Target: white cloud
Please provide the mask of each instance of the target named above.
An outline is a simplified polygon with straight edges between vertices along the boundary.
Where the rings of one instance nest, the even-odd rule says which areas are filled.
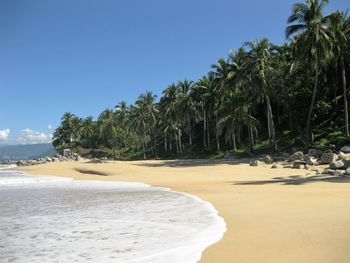
[[[0,130],[0,140],[7,140],[8,137],[10,133],[10,129],[7,128],[7,129]]]
[[[52,125],[50,123],[48,126],[49,131],[50,130],[52,129]]]
[[[52,141],[52,134],[50,133],[45,133],[36,131],[26,128],[21,131],[21,135],[20,136],[17,140],[17,143],[24,144],[32,144],[43,143],[47,143]]]

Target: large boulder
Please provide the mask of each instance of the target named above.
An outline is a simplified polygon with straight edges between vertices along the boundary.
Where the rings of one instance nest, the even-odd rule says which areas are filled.
[[[273,161],[273,159],[271,155],[265,155],[263,158],[263,162],[265,162],[267,164],[271,164]]]
[[[341,152],[346,153],[350,153],[350,146],[343,146],[340,150]]]
[[[340,151],[338,154],[338,158],[341,159],[350,159],[350,153],[345,153]]]
[[[346,175],[350,175],[350,168],[347,168],[345,172]]]
[[[299,160],[303,160],[304,156],[303,152],[302,151],[298,151],[294,153],[290,156],[290,160],[294,161]]]
[[[336,154],[332,152],[324,152],[321,157],[320,162],[322,164],[329,164],[333,162],[337,161],[338,157],[337,154]]]
[[[332,161],[329,165],[329,168],[332,169],[340,169],[344,168],[344,162],[341,160],[333,162]]]
[[[350,158],[347,158],[342,160],[344,164],[344,166],[345,168],[349,168],[350,166]]]
[[[321,157],[323,153],[323,151],[318,149],[309,149],[308,154],[311,156],[317,157]]]

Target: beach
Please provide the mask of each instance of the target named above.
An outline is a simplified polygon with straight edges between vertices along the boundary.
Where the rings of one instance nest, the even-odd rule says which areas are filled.
[[[193,195],[211,203],[224,219],[227,226],[227,230],[222,239],[205,250],[200,262],[294,262],[350,262],[350,178],[327,176],[316,176],[314,172],[300,169],[271,169],[269,165],[253,167],[242,161],[219,161],[191,160],[175,161],[112,161],[104,163],[71,162],[53,163],[20,168],[30,174],[37,175],[52,175],[69,177],[81,180],[96,180],[138,182],[160,187],[166,187],[176,191]]]

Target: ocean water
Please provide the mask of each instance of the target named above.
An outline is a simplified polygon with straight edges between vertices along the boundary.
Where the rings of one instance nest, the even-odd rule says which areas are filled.
[[[226,229],[225,223],[211,204],[192,196],[171,191],[164,188],[158,188],[139,183],[110,182],[92,181],[79,181],[66,178],[50,176],[31,177],[15,170],[15,167],[9,167],[1,166],[0,174],[0,262],[155,262],[179,263],[197,262],[205,248],[221,239]]]

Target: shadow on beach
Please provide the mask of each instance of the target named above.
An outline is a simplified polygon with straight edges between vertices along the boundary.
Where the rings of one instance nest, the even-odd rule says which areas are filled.
[[[146,162],[140,163],[136,163],[133,165],[148,167],[192,167],[209,166],[226,164],[230,165],[249,164],[250,160],[252,159],[248,159],[226,160],[219,160],[197,159],[185,159],[183,160],[174,160],[162,161],[155,163],[150,163]]]
[[[102,176],[109,176],[110,174],[103,172],[92,170],[84,169],[80,169],[76,168],[75,170],[80,173],[86,174],[90,174]]]
[[[301,185],[311,183],[323,182],[336,183],[350,183],[350,177],[339,177],[327,175],[320,175],[310,176],[306,177],[298,175],[292,175],[294,176],[282,177],[276,177],[270,180],[260,180],[248,181],[234,182],[230,182],[231,184],[238,185],[261,185],[274,184],[295,185]]]

